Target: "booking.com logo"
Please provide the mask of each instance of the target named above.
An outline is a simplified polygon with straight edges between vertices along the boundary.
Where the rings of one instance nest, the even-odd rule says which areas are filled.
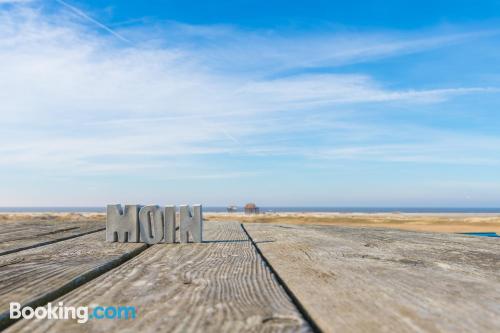
[[[76,319],[78,323],[85,323],[89,320],[114,319],[135,319],[137,314],[136,307],[134,306],[103,306],[97,305],[91,308],[87,306],[80,306],[76,307],[72,306],[64,306],[63,302],[59,302],[57,306],[55,306],[50,302],[45,306],[33,308],[28,306],[22,307],[20,303],[14,302],[10,302],[10,319],[51,319],[56,320],[61,319],[65,320],[70,319]]]

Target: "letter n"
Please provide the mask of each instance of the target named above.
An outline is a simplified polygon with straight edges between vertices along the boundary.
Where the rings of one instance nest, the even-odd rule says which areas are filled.
[[[107,208],[106,233],[106,240],[109,242],[139,242],[139,228],[138,223],[139,205],[125,205],[123,212],[121,205],[108,205]]]
[[[202,213],[202,209],[201,205],[193,205],[194,216],[191,213],[189,206],[185,205],[180,206],[180,243],[187,243],[190,237],[192,242],[201,243],[202,241],[203,222]]]

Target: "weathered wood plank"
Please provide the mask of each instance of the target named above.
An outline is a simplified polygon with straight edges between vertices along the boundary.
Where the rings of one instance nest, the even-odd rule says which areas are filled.
[[[59,242],[45,246],[5,255],[0,258],[0,327],[9,324],[9,302],[18,302],[24,305],[44,305],[47,301],[52,300],[110,269],[146,248],[145,244],[106,243],[104,231],[95,233]]]
[[[79,306],[92,304],[137,306],[138,310],[137,318],[133,320],[91,320],[84,324],[79,324],[74,320],[23,320],[12,326],[9,330],[19,332],[168,332],[240,332],[244,331],[263,332],[288,331],[295,332],[310,330],[302,317],[262,260],[238,223],[222,223],[212,222],[205,225],[205,242],[200,244],[156,244],[119,267],[101,276],[57,300],[67,305]]]
[[[72,227],[90,227],[96,225],[100,227],[106,226],[104,221],[76,220],[69,220],[65,221],[57,220],[46,220],[42,219],[20,220],[16,219],[8,220],[9,219],[0,221],[0,243],[15,238],[21,237],[24,235],[34,235],[41,234],[60,229]]]
[[[0,224],[0,256],[19,251],[39,246],[50,244],[59,241],[83,235],[105,229],[105,225],[103,222],[85,221],[47,221],[35,220],[33,221],[2,221]]]
[[[450,234],[423,233],[397,230],[337,227],[331,226],[307,226],[244,224],[245,228],[265,258],[318,326],[326,332],[500,332],[500,243],[498,239]]]

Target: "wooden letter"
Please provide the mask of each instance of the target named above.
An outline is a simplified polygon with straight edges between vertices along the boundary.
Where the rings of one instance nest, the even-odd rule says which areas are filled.
[[[180,243],[187,243],[190,237],[192,242],[198,243],[202,242],[203,221],[202,214],[202,209],[201,205],[193,205],[194,216],[191,215],[191,212],[188,205],[180,206]]]
[[[136,205],[125,205],[123,212],[121,205],[108,205],[107,208],[106,233],[106,241],[111,242],[139,242],[138,215],[140,206]]]
[[[163,241],[166,243],[175,243],[176,229],[176,207],[174,206],[166,206],[164,209],[164,234]]]
[[[155,205],[147,206],[140,209],[139,216],[140,241],[149,244],[154,244],[158,243],[162,240],[164,235],[163,220],[163,216],[162,211],[160,207]]]

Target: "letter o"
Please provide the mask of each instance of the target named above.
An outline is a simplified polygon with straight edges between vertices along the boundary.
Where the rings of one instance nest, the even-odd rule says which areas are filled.
[[[21,310],[22,316],[25,319],[32,319],[34,316],[34,312],[33,308],[29,307],[25,307]],[[29,315],[28,313],[29,311]]]
[[[47,309],[44,307],[37,307],[34,312],[35,317],[38,319],[43,319],[47,317]]]
[[[111,306],[112,307],[107,307],[105,311],[105,317],[109,319],[112,319],[116,317],[116,308]],[[109,314],[109,310],[112,310],[112,315]]]

